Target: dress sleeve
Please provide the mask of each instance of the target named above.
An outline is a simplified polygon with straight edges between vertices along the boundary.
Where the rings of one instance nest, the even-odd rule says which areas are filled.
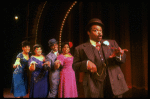
[[[62,66],[63,66],[64,60],[64,56],[63,55],[59,55],[57,58],[57,60],[59,60],[60,61]]]
[[[23,58],[23,54],[21,53],[19,53],[16,58],[18,58],[22,59]]]

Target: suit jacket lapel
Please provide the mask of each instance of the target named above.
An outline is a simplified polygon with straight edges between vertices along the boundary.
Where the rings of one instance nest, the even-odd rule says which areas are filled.
[[[101,46],[104,54],[104,58],[105,58],[107,64],[107,60],[111,54],[110,44],[109,46],[103,44],[104,39],[103,41],[102,39],[102,46]],[[110,42],[109,41],[109,43],[110,43]]]
[[[55,59],[57,56],[52,52],[54,51],[51,51],[48,56],[50,59]]]
[[[105,59],[106,59],[110,56],[108,55],[109,51],[108,53],[109,49],[108,46],[104,45],[102,45],[102,47]]]
[[[83,45],[84,47],[84,51],[86,55],[90,61],[94,62],[94,55],[95,55],[93,51],[92,46],[90,43],[91,42],[88,42]]]
[[[92,48],[94,47],[89,43],[91,42],[88,42],[83,45],[84,46],[84,50],[89,60],[91,60],[93,63],[95,60],[95,55],[100,61],[100,58],[98,52],[96,48]],[[106,60],[107,60],[111,54],[111,52],[109,46],[103,44],[104,39],[103,41],[103,38],[101,42],[102,44],[101,46],[104,54],[105,61]],[[110,43],[110,42],[109,41],[109,43]]]
[[[96,62],[98,62],[97,67],[100,61],[100,59],[99,53],[97,49],[93,46],[92,47],[93,51],[95,56],[98,61],[99,59],[99,61]]]

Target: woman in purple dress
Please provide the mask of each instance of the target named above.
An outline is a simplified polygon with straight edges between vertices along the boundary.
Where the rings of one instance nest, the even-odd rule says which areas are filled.
[[[35,54],[30,58],[28,64],[29,62],[29,70],[32,71],[31,78],[30,88],[30,92],[29,97],[32,98],[46,98],[48,94],[48,70],[45,70],[44,67],[44,63],[45,65],[47,64],[43,62],[45,62],[45,58],[42,54],[42,50],[40,45],[39,44],[35,44],[33,47],[34,52]]]
[[[58,92],[58,98],[73,98],[78,97],[76,82],[75,73],[73,69],[72,68],[73,60],[73,56],[68,52],[70,52],[70,48],[71,46],[69,42],[66,42],[62,44],[62,54],[61,54],[58,56],[56,61],[55,62],[55,69],[58,69],[59,67],[62,68],[60,72],[60,80]]]

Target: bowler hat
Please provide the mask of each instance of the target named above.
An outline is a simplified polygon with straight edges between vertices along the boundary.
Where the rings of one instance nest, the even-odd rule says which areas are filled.
[[[88,31],[91,26],[94,25],[98,25],[102,27],[103,29],[104,27],[104,25],[101,20],[97,18],[92,18],[94,19],[91,19],[88,23],[85,28],[86,28],[86,31]]]
[[[50,47],[57,43],[56,39],[53,38],[49,40],[48,43]]]

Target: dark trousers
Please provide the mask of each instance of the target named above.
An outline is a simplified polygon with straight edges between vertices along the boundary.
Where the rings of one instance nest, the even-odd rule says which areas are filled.
[[[108,72],[106,69],[106,77],[104,81],[103,91],[104,95],[104,98],[122,98],[122,95],[117,96],[113,96],[115,95],[113,94],[111,86],[109,77]]]
[[[104,85],[103,90],[104,94],[104,98],[112,98],[113,97],[113,93],[111,88],[108,72],[104,81]]]

